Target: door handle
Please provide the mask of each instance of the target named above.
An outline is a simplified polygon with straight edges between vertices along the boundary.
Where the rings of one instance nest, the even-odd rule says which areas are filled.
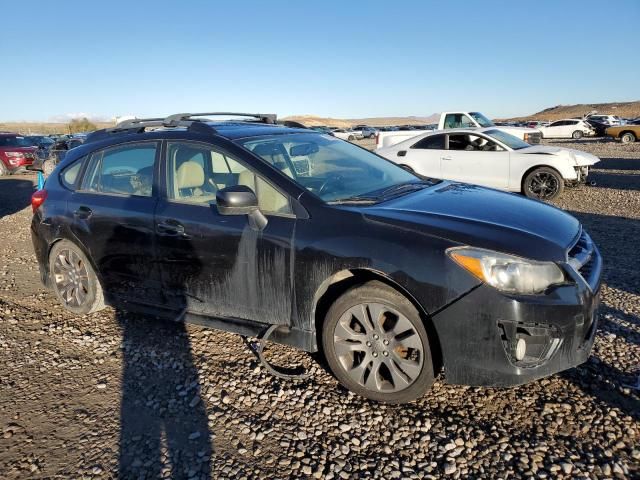
[[[397,152],[397,156],[402,157],[406,156],[407,152],[406,150],[402,150]]]
[[[441,157],[441,160],[445,160],[448,161],[452,160],[452,157],[450,156],[445,156]]]
[[[85,206],[81,206],[75,211],[74,212],[74,216],[77,218],[82,219],[86,219],[90,218],[92,214],[92,210],[89,208]]]
[[[178,222],[174,220],[166,220],[161,222],[156,225],[156,231],[159,235],[170,236],[181,236],[186,238],[190,238],[185,232],[184,226]]]

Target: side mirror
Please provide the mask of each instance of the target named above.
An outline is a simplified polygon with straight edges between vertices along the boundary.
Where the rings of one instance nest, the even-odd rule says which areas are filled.
[[[220,215],[247,215],[250,228],[256,231],[261,231],[267,226],[268,220],[260,210],[258,206],[258,201],[256,196],[252,189],[244,185],[235,185],[217,191],[216,196],[216,206]]]
[[[254,210],[258,209],[258,200],[252,189],[244,185],[235,185],[217,191],[216,196],[216,204],[218,212],[222,215],[245,215],[250,213]]]

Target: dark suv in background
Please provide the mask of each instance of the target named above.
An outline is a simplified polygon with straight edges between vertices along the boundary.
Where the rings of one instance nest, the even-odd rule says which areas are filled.
[[[0,132],[0,176],[21,172],[31,166],[36,158],[38,147],[33,145],[32,141],[25,137],[15,133],[5,132]]]
[[[321,350],[337,379],[348,388],[371,399],[396,403],[410,401],[424,394],[444,365],[446,382],[491,386],[518,385],[577,365],[587,360],[594,339],[602,262],[597,248],[575,218],[552,206],[515,195],[471,185],[419,177],[356,145],[312,130],[275,125],[275,115],[242,115],[249,120],[210,121],[216,114],[180,114],[161,119],[135,120],[91,134],[83,145],[71,150],[33,198],[32,238],[43,281],[69,310],[83,315],[101,309],[105,304],[243,334],[262,336],[312,352]]]

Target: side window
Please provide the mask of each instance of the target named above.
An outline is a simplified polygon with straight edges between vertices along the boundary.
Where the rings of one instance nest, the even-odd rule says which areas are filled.
[[[476,127],[475,123],[466,115],[462,114],[448,114],[445,116],[444,127],[445,129],[452,128],[463,128]]]
[[[152,193],[153,177],[157,145],[154,141],[153,143],[145,143],[131,144],[110,148],[94,153],[91,158],[91,164],[83,183],[83,189],[91,192],[125,195],[130,195],[150,197]]]
[[[503,150],[498,144],[491,140],[481,136],[473,134],[453,134],[449,136],[449,150],[466,151],[485,151],[494,152]]]
[[[445,150],[445,135],[432,135],[426,137],[422,139],[416,143],[410,148],[414,149],[428,149]]]
[[[564,125],[564,122],[560,121],[557,121],[550,124],[549,127],[556,127]]]
[[[260,209],[265,213],[276,213],[291,214],[291,210],[288,197],[280,192],[264,179],[238,161],[222,152],[213,149],[205,145],[182,142],[170,142],[168,146],[167,153],[168,183],[168,194],[170,199],[191,204],[208,205],[215,202],[217,191],[230,186],[243,185],[247,186],[253,190],[257,196]]]
[[[574,121],[570,121],[564,122],[568,125],[577,125],[579,122],[576,120],[572,120]]]
[[[71,165],[67,167],[61,172],[60,179],[62,184],[68,189],[75,190],[76,180],[77,182],[79,172],[80,172],[84,158],[78,160]]]

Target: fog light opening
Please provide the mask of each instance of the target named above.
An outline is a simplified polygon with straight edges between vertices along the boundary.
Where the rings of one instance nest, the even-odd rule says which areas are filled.
[[[526,341],[522,338],[518,338],[515,349],[515,360],[520,361],[524,359],[526,352]]]

